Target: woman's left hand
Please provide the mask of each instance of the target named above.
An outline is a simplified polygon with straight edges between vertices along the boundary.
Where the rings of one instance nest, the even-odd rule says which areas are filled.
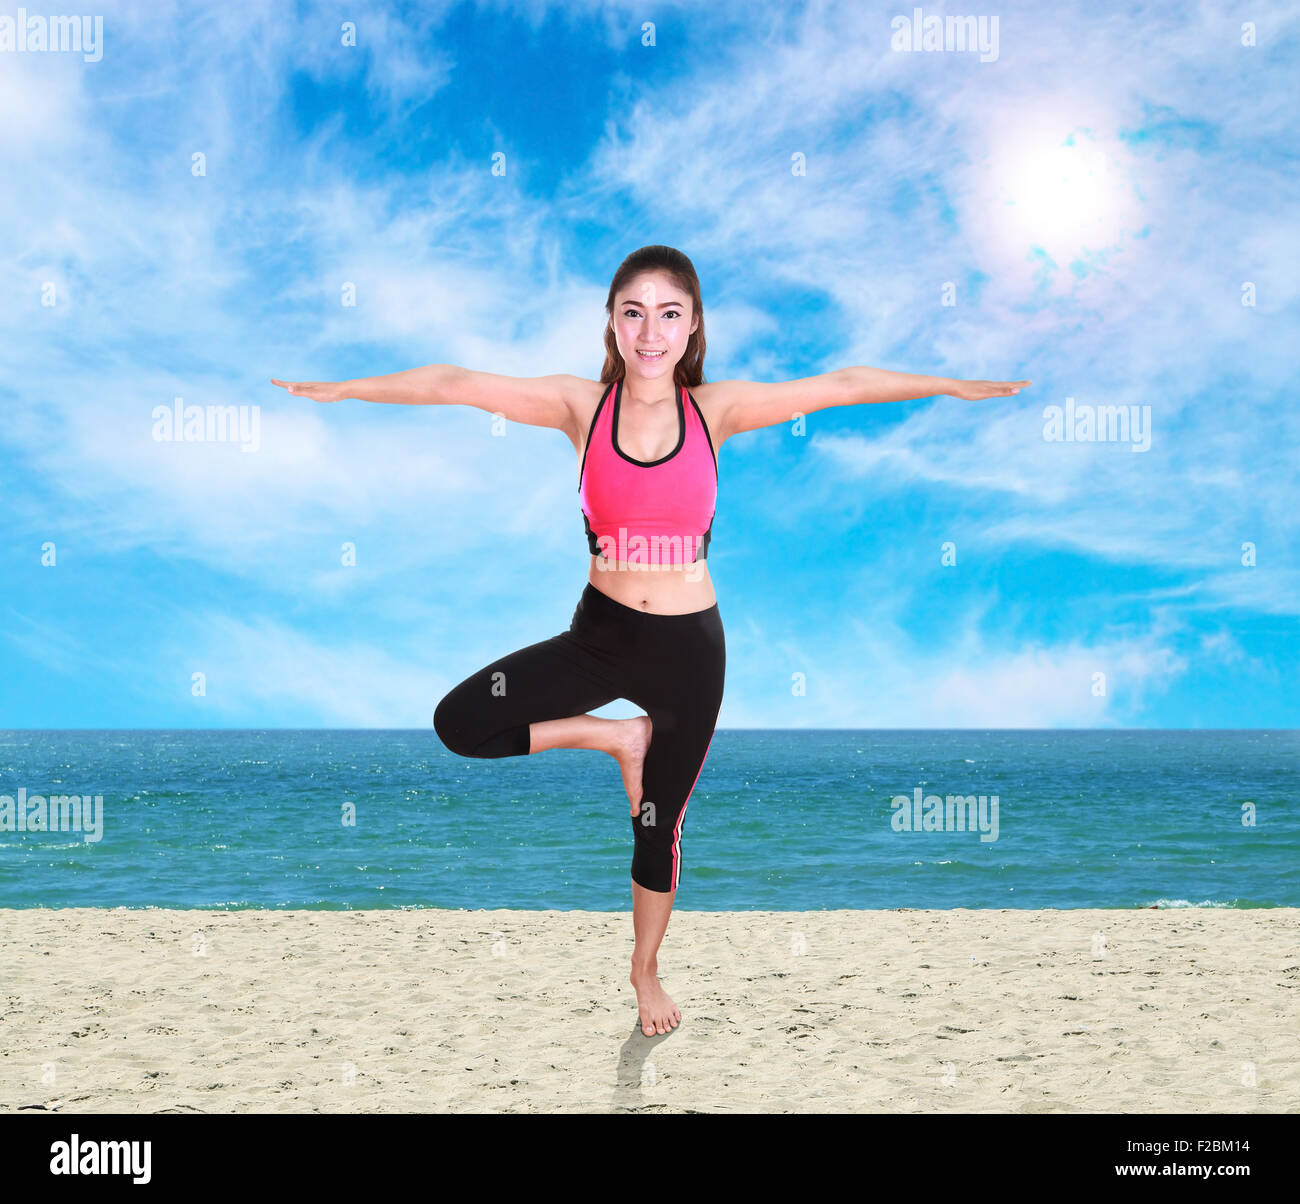
[[[972,401],[984,400],[993,397],[1013,395],[1031,384],[1029,380],[1006,382],[975,380],[961,380],[955,382],[955,387],[949,395],[965,400]]]

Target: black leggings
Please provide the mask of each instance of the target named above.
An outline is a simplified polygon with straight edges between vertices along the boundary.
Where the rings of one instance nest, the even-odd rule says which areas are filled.
[[[622,697],[642,708],[652,720],[652,736],[644,763],[641,815],[631,818],[635,842],[631,876],[642,887],[662,893],[677,889],[681,868],[681,834],[686,806],[710,748],[723,693],[726,643],[718,607],[677,615],[647,613],[617,602],[588,583],[578,602],[568,631],[518,650],[484,667],[453,688],[438,704],[433,720],[437,734],[450,751],[463,756],[491,759],[530,753],[530,723],[580,715]]]

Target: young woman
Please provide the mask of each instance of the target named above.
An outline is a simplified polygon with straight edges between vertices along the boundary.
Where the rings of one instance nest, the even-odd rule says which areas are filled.
[[[729,437],[830,407],[948,395],[971,400],[1014,394],[1031,382],[964,381],[857,367],[784,383],[704,382],[705,327],[698,277],[688,257],[671,247],[647,246],[620,264],[607,295],[604,366],[597,382],[566,374],[520,379],[437,364],[384,376],[337,383],[272,381],[294,394],[326,403],[349,398],[401,404],[467,404],[518,422],[564,430],[574,445],[590,556],[587,582],[567,631],[502,657],[467,677],[438,703],[433,725],[445,745],[460,756],[497,758],[564,748],[599,749],[617,760],[629,800],[634,842],[632,869],[634,945],[631,974],[644,1035],[662,1034],[677,1026],[682,1015],[659,982],[657,958],[682,872],[681,836],[687,803],[708,754],[723,693],[726,641],[706,558],[717,492],[717,452]],[[621,696],[647,712],[629,720],[602,719],[587,713]]]

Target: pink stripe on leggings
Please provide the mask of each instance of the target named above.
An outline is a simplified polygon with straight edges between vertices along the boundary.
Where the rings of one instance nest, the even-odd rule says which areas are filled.
[[[680,849],[681,830],[687,806],[708,755],[713,736],[711,735],[704,756],[683,806],[674,829],[673,856],[673,871],[670,889],[676,890],[679,882],[681,864]]]

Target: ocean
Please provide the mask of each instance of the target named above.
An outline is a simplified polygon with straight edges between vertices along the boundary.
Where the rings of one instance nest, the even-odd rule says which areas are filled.
[[[1300,731],[718,730],[686,813],[678,908],[704,911],[917,908],[1300,907]],[[630,906],[631,822],[616,763],[602,752],[559,750],[500,760],[469,760],[449,753],[432,730],[9,731],[0,734],[0,907],[315,908],[481,908],[627,910]],[[74,795],[91,799],[78,830],[16,830],[35,796]]]

